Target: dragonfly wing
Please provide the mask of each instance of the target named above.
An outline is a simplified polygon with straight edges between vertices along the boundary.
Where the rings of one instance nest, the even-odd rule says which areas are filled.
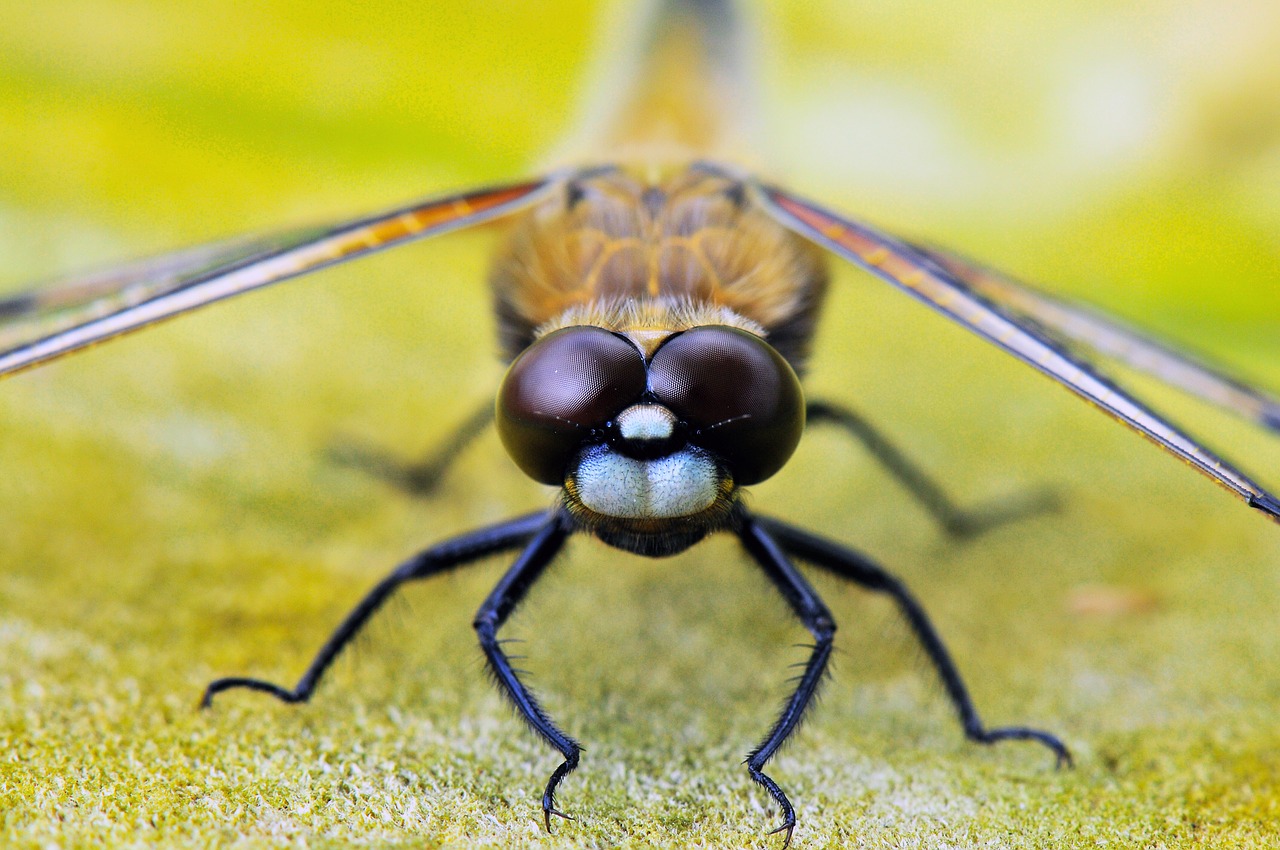
[[[517,184],[447,196],[336,225],[298,229],[270,237],[249,238],[196,247],[65,280],[24,293],[0,298],[0,378],[213,302],[413,240],[483,223],[509,214],[536,202],[555,184],[553,177]]]
[[[995,270],[940,249],[912,244],[915,251],[967,285],[974,292],[997,304],[1007,306],[1072,341],[1125,363],[1168,384],[1280,433],[1280,400],[1227,374],[1201,358],[1183,353],[1127,324],[1088,307],[1055,297]]]
[[[59,331],[70,329],[89,320],[114,314],[172,291],[212,271],[242,265],[268,253],[296,245],[323,232],[323,227],[279,234],[236,239],[191,247],[102,269],[50,280],[13,295],[0,297],[0,352],[7,353]]]
[[[834,213],[776,187],[761,186],[758,193],[762,204],[781,224],[894,285],[1056,381],[1189,464],[1280,523],[1280,500],[1165,418],[1155,412],[1046,334],[1009,304],[998,304],[971,288],[962,279],[897,238]]]

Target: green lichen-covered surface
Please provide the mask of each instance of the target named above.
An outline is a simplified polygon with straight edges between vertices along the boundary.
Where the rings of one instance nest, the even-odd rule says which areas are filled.
[[[556,758],[521,728],[487,683],[468,622],[503,567],[498,560],[409,590],[371,627],[305,708],[234,692],[200,713],[195,698],[211,676],[244,672],[292,682],[343,612],[402,556],[453,533],[548,503],[549,493],[521,478],[490,434],[463,455],[437,498],[416,501],[325,458],[334,442],[353,439],[412,455],[428,448],[489,394],[500,376],[482,282],[490,235],[467,234],[394,252],[217,307],[0,384],[0,846],[777,847],[776,812],[739,763],[770,721],[805,633],[728,540],[712,540],[668,561],[647,561],[578,539],[509,626],[546,705],[588,749],[560,800],[579,819],[543,835],[537,799]],[[815,576],[842,625],[833,675],[808,723],[772,767],[799,807],[795,847],[1276,847],[1280,829],[1280,529],[1068,395],[862,275],[840,272],[812,370],[811,393],[859,404],[969,504],[1046,485],[1063,495],[1063,509],[960,545],[945,538],[858,449],[833,432],[809,436],[788,469],[752,493],[752,503],[859,547],[902,576],[933,612],[988,721],[1038,723],[1063,735],[1078,762],[1062,772],[1033,744],[966,745],[919,650],[886,601]],[[765,13],[761,51],[779,172],[832,204],[985,258],[1142,321],[1280,390],[1280,12],[1271,1],[1053,4],[987,0],[952,11],[830,1]],[[0,5],[0,285],[242,231],[317,220],[523,173],[569,121],[596,17],[588,2],[388,4],[11,0]],[[1274,486],[1280,486],[1280,441],[1139,382],[1152,398]]]

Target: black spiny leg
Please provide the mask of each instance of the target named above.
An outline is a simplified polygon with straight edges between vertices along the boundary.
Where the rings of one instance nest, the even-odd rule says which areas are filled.
[[[475,617],[474,626],[496,682],[502,691],[533,730],[562,754],[564,760],[553,772],[545,788],[542,803],[546,830],[551,832],[551,815],[573,819],[555,808],[555,792],[561,781],[578,766],[580,745],[559,729],[542,708],[528,688],[522,683],[497,639],[498,631],[562,546],[571,529],[567,517],[559,516],[557,520],[543,527],[531,541],[482,605]]]
[[[899,448],[865,418],[849,408],[822,401],[812,401],[806,407],[807,422],[811,424],[831,423],[838,426],[863,444],[872,455],[913,497],[941,527],[948,536],[969,539],[1001,525],[1057,509],[1057,500],[1051,491],[1036,491],[1017,497],[999,500],[977,509],[965,509],[955,504],[946,494],[941,485],[921,469]]]
[[[1047,732],[1026,727],[985,728],[951,656],[921,605],[908,591],[902,582],[862,555],[832,542],[772,518],[758,518],[757,523],[771,533],[786,552],[871,590],[888,594],[894,599],[931,660],[961,721],[966,737],[978,743],[991,744],[1005,740],[1031,740],[1039,742],[1053,751],[1058,766],[1070,766],[1072,761],[1069,751],[1059,738]]]
[[[523,546],[542,529],[551,526],[558,527],[558,522],[544,511],[465,534],[426,550],[400,565],[369,592],[336,629],[318,653],[294,688],[290,689],[259,679],[236,677],[218,679],[208,685],[201,700],[201,708],[210,706],[215,695],[228,689],[243,688],[268,693],[287,703],[305,702],[310,698],[323,675],[340,653],[390,596],[405,582],[424,578],[459,567],[489,555]]]
[[[828,609],[809,584],[790,562],[767,530],[752,517],[744,513],[737,533],[746,549],[776,586],[815,641],[811,654],[797,683],[795,690],[769,733],[747,757],[746,764],[752,778],[767,790],[781,809],[784,822],[770,833],[785,832],[784,849],[790,844],[796,821],[794,809],[785,794],[774,780],[763,772],[763,767],[798,725],[822,678],[830,656],[836,627]]]
[[[356,443],[341,443],[330,450],[330,457],[341,464],[358,469],[413,495],[423,497],[432,495],[443,477],[462,451],[472,443],[494,420],[494,407],[491,401],[483,404],[458,426],[447,439],[428,455],[414,462],[406,462],[379,449]]]

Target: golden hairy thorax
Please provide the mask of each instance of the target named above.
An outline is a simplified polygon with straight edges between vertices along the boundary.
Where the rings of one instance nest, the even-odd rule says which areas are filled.
[[[730,324],[761,334],[798,370],[802,366],[828,280],[820,252],[773,221],[731,177],[694,165],[654,176],[620,168],[601,169],[568,178],[561,192],[519,217],[494,267],[492,279],[504,355],[510,361],[542,333],[571,324],[592,324],[627,333],[640,340],[701,324]]]

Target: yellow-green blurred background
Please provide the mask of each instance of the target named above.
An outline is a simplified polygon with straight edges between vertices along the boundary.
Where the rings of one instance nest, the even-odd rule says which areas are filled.
[[[548,491],[522,480],[490,434],[465,453],[439,497],[418,502],[325,459],[342,438],[418,455],[490,395],[499,377],[483,279],[491,235],[477,232],[404,249],[237,300],[0,385],[0,843],[9,846],[765,846],[776,815],[737,762],[768,726],[802,630],[727,540],[713,540],[669,561],[644,561],[581,539],[511,624],[548,707],[588,746],[582,770],[563,786],[562,804],[581,819],[541,837],[537,798],[556,759],[522,729],[487,684],[468,622],[502,567],[498,561],[409,591],[337,667],[310,707],[287,708],[250,694],[229,694],[207,715],[193,707],[209,677],[244,672],[291,682],[345,610],[403,555],[454,532],[549,503]],[[1044,485],[1063,494],[1064,509],[960,546],[945,539],[886,477],[838,434],[813,433],[784,473],[756,489],[751,502],[861,548],[904,577],[936,616],[989,722],[1035,722],[1061,733],[1079,756],[1076,770],[1055,773],[1046,754],[1014,743],[989,752],[964,744],[923,659],[885,602],[816,578],[842,625],[834,676],[811,720],[772,771],[799,806],[796,847],[1274,846],[1280,835],[1280,530],[1046,382],[863,276],[841,271],[811,372],[811,393],[859,405],[969,503]],[[969,253],[1140,321],[1280,390],[1280,6],[1270,2],[872,4],[831,0],[754,8],[774,172],[833,206]],[[0,4],[0,291],[52,274],[237,233],[332,218],[528,172],[573,119],[601,10],[591,3],[7,2]],[[1280,487],[1280,442],[1140,382],[1140,388],[1264,480]]]

